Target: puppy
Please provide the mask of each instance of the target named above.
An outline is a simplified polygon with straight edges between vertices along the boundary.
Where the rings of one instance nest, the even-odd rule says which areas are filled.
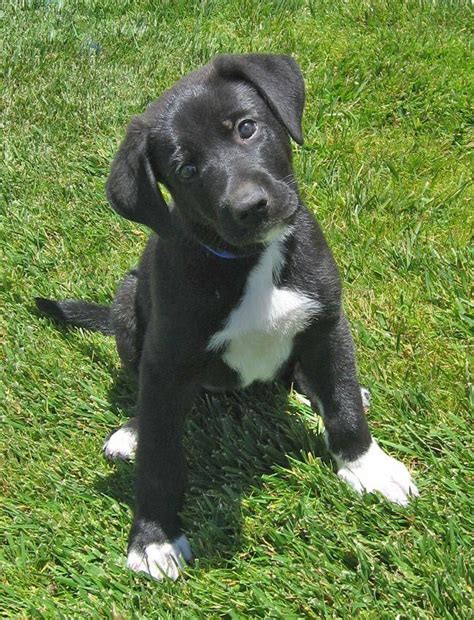
[[[418,492],[405,466],[386,454],[372,438],[365,417],[349,327],[341,305],[341,287],[337,267],[320,228],[301,201],[293,173],[290,138],[301,145],[304,81],[295,60],[279,54],[219,55],[212,62],[177,82],[141,115],[133,119],[114,160],[107,185],[109,203],[121,216],[147,226],[153,231],[138,267],[126,276],[110,309],[79,301],[37,299],[38,308],[56,319],[115,335],[122,363],[139,377],[138,415],[107,440],[104,451],[109,458],[129,458],[136,451],[136,507],[128,545],[128,566],[160,580],[166,576],[176,579],[192,554],[179,517],[185,489],[185,461],[182,445],[183,420],[200,390],[237,390],[258,382],[272,382],[282,377],[294,381],[324,418],[326,442],[341,477],[358,492],[378,491],[393,502],[404,504]],[[174,203],[167,206],[159,187],[169,190]]]

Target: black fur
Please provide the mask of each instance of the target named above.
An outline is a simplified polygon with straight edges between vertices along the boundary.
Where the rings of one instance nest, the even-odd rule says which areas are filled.
[[[47,315],[59,322],[69,324],[89,330],[94,331],[98,331],[108,335],[114,335],[114,331],[111,319],[111,308],[88,302],[77,300],[69,300],[57,301],[36,297],[35,302],[37,307],[42,313]]]
[[[319,226],[301,202],[292,170],[289,136],[302,143],[301,119],[304,100],[303,80],[295,62],[288,57],[265,55],[223,56],[178,82],[142,115],[133,120],[114,160],[106,191],[113,208],[123,216],[154,229],[138,268],[127,276],[119,288],[111,312],[91,306],[72,306],[70,302],[40,302],[38,307],[55,318],[87,326],[83,310],[91,310],[91,326],[116,335],[119,353],[125,365],[139,374],[138,408],[139,437],[136,468],[136,507],[129,547],[140,550],[150,543],[174,540],[182,533],[179,515],[185,488],[185,463],[181,440],[184,417],[202,386],[220,389],[239,389],[240,375],[223,361],[222,352],[206,350],[211,336],[220,330],[242,297],[248,277],[266,247],[262,239],[278,225],[293,227],[285,242],[285,261],[278,285],[301,291],[319,303],[319,309],[307,326],[294,339],[291,354],[276,376],[292,376],[324,415],[330,451],[352,460],[367,450],[371,440],[362,405],[351,336],[341,305],[341,288],[338,270]],[[247,141],[239,139],[238,128],[243,119],[256,119],[257,133]],[[186,163],[196,166],[197,174],[185,179],[178,172]],[[163,184],[173,196],[174,206],[166,205],[158,185]],[[219,252],[231,252],[236,258],[222,259],[204,246]],[[250,212],[252,225],[246,224]]]

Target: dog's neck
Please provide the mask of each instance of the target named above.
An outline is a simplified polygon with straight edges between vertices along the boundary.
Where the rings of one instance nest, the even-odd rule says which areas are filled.
[[[249,255],[238,255],[229,251],[225,250],[218,250],[214,249],[209,246],[198,241],[199,245],[213,255],[220,258],[228,260],[244,258]]]
[[[204,226],[189,222],[179,214],[177,209],[173,209],[173,214],[176,218],[175,223],[188,238],[191,243],[193,242],[200,248],[207,253],[224,260],[233,260],[249,258],[260,254],[265,248],[267,244],[263,243],[259,243],[243,247],[233,246],[218,236],[215,232]]]

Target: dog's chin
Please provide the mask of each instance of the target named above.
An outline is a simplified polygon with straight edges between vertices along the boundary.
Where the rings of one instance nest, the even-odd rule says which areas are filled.
[[[248,253],[249,249],[262,247],[283,236],[290,230],[295,218],[297,207],[292,208],[290,213],[276,222],[269,224],[262,225],[251,231],[233,228],[231,229],[224,227],[216,231],[218,236],[227,244],[231,246],[236,250],[241,252]]]
[[[238,256],[248,256],[259,252],[262,248],[264,243],[259,237],[254,235],[250,236],[243,236],[230,233],[226,231],[216,231],[216,236],[215,249],[218,249],[228,251]]]
[[[247,254],[269,244],[276,239],[284,235],[286,231],[290,228],[290,224],[282,223],[269,227],[265,227],[258,231],[253,231],[252,234],[227,231],[219,231],[218,234],[224,244],[230,246],[238,254]]]

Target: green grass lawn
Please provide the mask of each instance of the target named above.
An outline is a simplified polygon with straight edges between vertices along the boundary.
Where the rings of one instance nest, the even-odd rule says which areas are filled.
[[[470,618],[472,598],[473,470],[468,364],[470,256],[467,248],[472,230],[473,117],[472,6],[467,2],[286,0],[128,1],[20,0],[2,3],[5,155],[2,170],[2,442],[5,448],[2,469],[0,617],[21,618]],[[361,382],[372,390],[371,428],[382,445],[411,468],[421,496],[404,510],[375,496],[358,497],[337,478],[322,444],[317,417],[276,385],[224,397],[203,397],[189,417],[186,436],[190,485],[183,517],[197,559],[183,580],[160,584],[125,570],[126,540],[131,519],[133,465],[109,465],[101,455],[102,441],[133,409],[135,388],[123,379],[112,339],[78,330],[61,330],[33,310],[34,295],[110,300],[119,278],[138,260],[148,232],[117,217],[107,205],[103,192],[110,162],[129,120],[179,77],[209,60],[216,52],[289,52],[299,61],[306,80],[305,145],[295,149],[295,167],[305,201],[319,218],[339,262],[345,283],[345,305],[357,344]]]

